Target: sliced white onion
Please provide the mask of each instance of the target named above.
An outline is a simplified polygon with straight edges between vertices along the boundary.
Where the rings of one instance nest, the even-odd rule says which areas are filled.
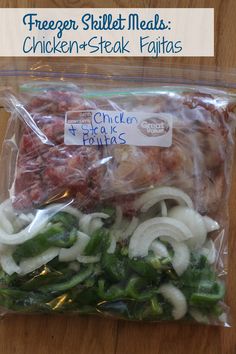
[[[112,227],[112,228],[117,229],[119,229],[122,222],[123,217],[123,213],[122,209],[119,205],[117,206],[116,207],[116,216],[115,221]]]
[[[162,242],[156,240],[152,242],[150,249],[151,250],[154,252],[155,256],[159,257],[163,257],[164,258],[169,257],[169,254],[167,248]]]
[[[11,245],[15,245],[23,243],[28,240],[32,238],[40,231],[46,226],[49,221],[55,214],[59,212],[64,208],[64,204],[56,204],[46,207],[48,208],[38,210],[33,220],[29,225],[19,232],[17,233],[11,234],[7,233],[4,229],[0,227],[0,243]]]
[[[18,232],[19,231],[23,228],[27,226],[26,225],[30,224],[33,220],[35,216],[31,213],[26,214],[22,213],[19,215],[16,214],[16,215],[13,221],[12,219],[12,223],[14,230],[14,232]]]
[[[28,222],[28,224],[33,221],[34,217],[35,216],[31,213],[26,214],[22,213],[18,216],[19,219],[23,221],[23,222],[27,224]]]
[[[177,320],[185,316],[185,315],[187,311],[187,304],[186,299],[184,295],[178,288],[173,285],[168,283],[169,284],[163,284],[159,289],[159,291],[166,300],[173,306],[172,315],[175,320]]]
[[[14,273],[20,273],[20,267],[17,265],[12,256],[13,251],[12,247],[2,245],[1,250],[0,259],[0,263],[2,268],[8,275],[12,275]]]
[[[92,256],[88,256],[78,255],[77,260],[78,262],[83,263],[95,263],[99,262],[101,257],[100,255]]]
[[[59,255],[59,248],[53,247],[51,248],[50,248],[41,254],[37,256],[26,259],[20,262],[19,266],[20,268],[20,274],[23,275],[27,274],[37,269],[46,264]]]
[[[66,205],[63,209],[63,210],[61,211],[66,212],[74,216],[79,219],[83,216],[83,213],[77,209],[69,205]]]
[[[11,251],[0,255],[0,263],[2,268],[8,275],[12,275],[14,273],[18,273],[18,275],[21,271],[20,267],[18,266],[12,257],[12,251]]]
[[[139,219],[138,218],[134,216],[128,226],[124,231],[122,237],[122,239],[126,239],[133,234],[133,233],[137,227],[139,222]]]
[[[211,239],[208,239],[205,243],[202,248],[198,250],[198,254],[202,255],[206,257],[209,263],[210,264],[214,264],[216,259],[216,249],[214,243]]]
[[[91,224],[92,218],[90,214],[86,214],[85,216],[84,214],[80,220],[79,224],[80,228],[84,233],[88,234],[89,232],[90,222]]]
[[[153,241],[159,237],[164,236],[168,236],[179,242],[187,240],[193,237],[191,230],[182,222],[178,220],[172,218],[166,217],[158,217],[151,219],[144,222],[138,226],[130,240],[129,247],[129,258],[140,257],[144,257],[148,255],[148,251]]]
[[[10,199],[6,199],[0,206],[0,224],[3,230],[10,234],[11,234],[15,231],[14,230],[12,223],[13,220],[10,221],[8,218],[9,216],[11,220],[14,214],[11,201]],[[7,218],[6,212],[8,212],[8,216]]]
[[[211,232],[217,230],[219,230],[220,227],[217,221],[214,220],[207,216],[204,216],[203,218],[203,222],[204,221],[207,232]]]
[[[4,200],[0,205],[0,209],[2,210],[11,216],[13,212],[13,209],[12,202],[11,198]],[[11,219],[10,221],[12,221]]]
[[[171,262],[176,273],[180,276],[186,270],[189,265],[190,261],[190,251],[187,245],[183,242],[177,242],[171,238],[169,237],[163,237],[160,239],[169,243],[173,249],[174,253],[174,255]]]
[[[161,216],[166,217],[167,217],[167,213],[168,214],[166,202],[163,200],[160,202],[161,210]]]
[[[78,237],[75,243],[72,247],[68,248],[61,248],[59,254],[59,261],[64,262],[68,262],[76,260],[79,255],[83,255],[82,254],[90,239],[90,237],[86,234],[79,231],[77,233]]]
[[[0,211],[0,224],[3,230],[9,234],[13,234],[14,233],[14,229],[12,224],[10,222],[6,217],[6,216],[3,211]]]
[[[159,187],[154,189],[153,189],[141,195],[134,203],[135,209],[141,209],[142,212],[146,212],[148,210],[154,205],[158,203],[163,200],[174,200],[180,205],[188,206],[189,208],[193,208],[193,204],[191,199],[186,193],[181,190],[177,188],[171,187]]]
[[[88,214],[89,215],[93,218],[91,219],[96,218],[106,219],[110,217],[110,215],[105,213],[99,212],[94,212],[96,213]]]
[[[189,312],[191,316],[192,316],[194,320],[200,323],[208,324],[209,322],[209,321],[208,317],[200,312],[199,310],[195,309],[191,309]]]
[[[188,246],[193,250],[194,249],[199,249],[204,243],[206,239],[207,233],[207,231],[202,216],[196,211],[187,207],[180,206],[176,206],[170,209],[167,215],[170,217],[180,221],[184,223],[191,231],[194,236],[194,237],[187,241]]]
[[[90,225],[93,219],[101,218],[102,219],[106,219],[110,217],[108,214],[102,213],[90,213],[92,214],[87,214],[83,215],[80,219],[79,225],[81,230],[85,233],[88,234],[90,233]]]
[[[91,220],[89,228],[89,233],[90,235],[97,230],[101,228],[102,228],[103,224],[103,223],[100,218],[95,218]]]
[[[115,238],[116,242],[120,240],[122,240],[123,235],[123,231],[119,229],[120,230],[116,229],[112,229],[111,231],[114,238]]]

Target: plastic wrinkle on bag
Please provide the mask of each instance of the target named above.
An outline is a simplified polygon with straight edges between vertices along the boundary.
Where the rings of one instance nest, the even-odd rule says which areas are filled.
[[[86,84],[86,75],[65,77],[62,82],[55,72],[54,79],[38,75],[37,79],[25,75],[17,87],[11,87],[2,94],[3,105],[11,113],[1,155],[1,170],[0,239],[0,305],[3,311],[42,313],[74,313],[107,315],[128,320],[159,321],[180,320],[229,326],[229,307],[224,303],[226,270],[228,222],[227,206],[230,187],[234,140],[235,112],[235,95],[228,90],[202,85],[178,85],[174,82],[168,86],[156,81],[149,85],[142,79],[128,82],[121,79],[118,86],[115,78],[102,82],[97,75],[89,76]],[[172,140],[170,146],[147,145],[143,147],[142,133],[138,144],[129,144],[129,138],[125,144],[101,144],[95,145],[67,144],[65,138],[65,118],[68,112],[90,114],[96,110],[118,114],[125,112],[137,113],[146,140],[158,141],[160,136],[171,132]],[[168,117],[172,122],[167,128],[160,117]],[[128,130],[126,123],[122,122],[124,131]],[[86,121],[86,127],[93,124]]]

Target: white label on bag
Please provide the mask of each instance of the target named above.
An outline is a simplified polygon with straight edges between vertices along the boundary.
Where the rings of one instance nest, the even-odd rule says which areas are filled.
[[[172,115],[167,113],[128,112],[124,111],[83,110],[78,111],[70,111],[66,113],[65,122],[65,128],[64,141],[66,145],[74,145],[93,146],[91,145],[105,146],[117,144],[123,144],[141,146],[152,146],[169,147],[172,143]]]

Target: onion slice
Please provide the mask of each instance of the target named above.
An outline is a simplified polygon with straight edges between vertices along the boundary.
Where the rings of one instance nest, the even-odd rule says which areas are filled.
[[[10,255],[1,255],[0,258],[0,262],[2,269],[9,275],[13,275],[11,274],[16,273],[20,274],[21,273],[21,269],[20,268],[15,262],[12,256]]]
[[[220,227],[218,223],[214,220],[207,216],[204,216],[203,218],[203,222],[204,221],[207,232],[212,232],[218,230],[219,230]]]
[[[66,212],[78,218],[79,220],[83,215],[83,213],[77,209],[69,205],[66,205],[63,210],[63,212]]]
[[[202,255],[206,257],[209,263],[210,264],[214,264],[216,259],[216,249],[214,243],[211,239],[208,239],[203,246],[198,252],[198,254]]]
[[[161,209],[161,216],[166,217],[167,217],[168,214],[166,202],[163,200],[162,199],[160,203]]]
[[[158,203],[163,200],[175,200],[179,205],[188,206],[189,208],[193,208],[193,204],[191,199],[186,193],[181,190],[177,188],[171,187],[160,187],[153,189],[143,194],[134,202],[134,206],[137,210],[141,209],[141,212],[145,212],[151,208],[154,205]]]
[[[175,320],[177,320],[185,316],[185,315],[187,311],[187,304],[186,299],[184,295],[178,288],[171,284],[167,283],[168,284],[163,284],[159,289],[159,291],[166,300],[173,305],[172,315]]]
[[[199,249],[204,243],[206,239],[207,233],[207,231],[202,216],[196,211],[187,207],[181,206],[175,206],[168,212],[168,216],[184,223],[191,231],[194,237],[187,241],[188,246],[193,250],[194,249]]]
[[[12,234],[14,231],[13,224],[13,220],[10,221],[7,216],[5,212],[7,210],[9,215],[13,217],[14,215],[13,209],[12,206],[11,201],[10,199],[6,199],[0,206],[0,224],[2,229],[9,234]]]
[[[155,256],[160,257],[164,257],[162,258],[169,257],[169,254],[167,248],[162,242],[156,240],[152,242],[150,249],[151,250],[154,252]]]
[[[173,258],[171,262],[175,271],[179,277],[186,270],[189,265],[190,261],[190,252],[188,246],[183,242],[177,242],[171,238],[169,237],[162,237],[161,240],[168,242],[171,246],[173,248],[174,254]]]
[[[90,237],[86,234],[79,231],[77,233],[78,238],[72,247],[65,249],[67,248],[62,248],[59,253],[59,261],[64,262],[68,262],[76,260],[79,255],[83,255],[82,254],[90,239]]]
[[[92,218],[89,229],[89,234],[91,234],[97,230],[101,228],[102,228],[103,224],[102,220],[99,218],[94,218],[93,220]]]
[[[174,239],[179,242],[190,239],[194,236],[191,231],[185,224],[180,221],[167,217],[157,217],[146,221],[139,225],[130,239],[129,248],[129,258],[140,257],[144,257],[148,255],[148,251],[153,241],[159,237],[164,236],[168,236]]]
[[[11,245],[15,245],[23,243],[28,240],[34,237],[37,233],[43,229],[54,215],[61,211],[65,208],[65,204],[55,204],[51,205],[46,208],[38,210],[32,222],[26,227],[19,232],[11,234],[10,234],[3,229],[3,227],[0,227],[0,243]]]
[[[98,218],[102,219],[106,219],[109,218],[109,215],[104,213],[98,213],[98,212],[96,213],[86,214],[81,217],[80,220],[79,224],[80,228],[84,233],[89,234],[91,233],[90,227],[93,219],[98,219]]]
[[[117,229],[119,228],[122,222],[123,216],[123,212],[121,206],[117,205],[119,206],[116,206],[116,216],[115,221],[112,227],[112,228]]]
[[[139,222],[139,219],[138,218],[134,216],[128,226],[124,231],[122,237],[122,239],[126,239],[131,236],[137,227]]]
[[[34,217],[35,217],[33,213],[29,213],[25,214],[26,213],[22,213],[18,215],[17,214],[14,220],[12,221],[12,225],[14,229],[14,232],[17,232],[21,230],[33,221]]]
[[[50,248],[44,252],[37,256],[26,259],[20,262],[19,266],[20,268],[20,274],[23,275],[27,274],[39,268],[49,262],[53,259],[58,256],[59,252],[59,248],[53,247],[51,248]]]
[[[92,256],[88,256],[78,255],[77,260],[78,262],[83,263],[95,263],[99,262],[101,257],[100,255]]]

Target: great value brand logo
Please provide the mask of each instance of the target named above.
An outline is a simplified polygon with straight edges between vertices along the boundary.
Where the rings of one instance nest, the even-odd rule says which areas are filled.
[[[68,123],[81,124],[87,125],[90,124],[91,126],[92,122],[92,112],[90,111],[70,111],[68,112],[67,113],[67,121]]]
[[[138,126],[138,127],[142,134],[149,137],[156,137],[164,135],[168,132],[170,128],[168,122],[164,119],[155,117],[151,117],[143,120],[142,121]]]

